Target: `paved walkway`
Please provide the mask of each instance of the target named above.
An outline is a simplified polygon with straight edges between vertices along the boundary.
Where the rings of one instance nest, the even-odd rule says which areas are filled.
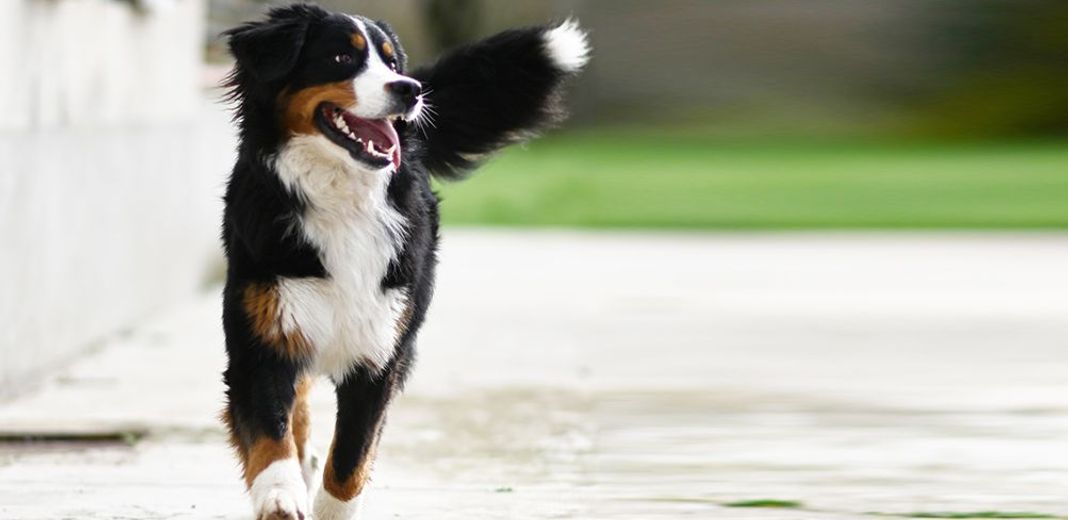
[[[449,231],[446,235],[438,295],[422,337],[420,360],[409,390],[392,410],[365,517],[370,519],[715,518],[817,519],[862,518],[923,512],[1022,511],[1068,516],[1068,235],[811,234],[644,235]],[[116,337],[32,394],[0,407],[0,429],[8,431],[128,432],[128,442],[0,444],[0,518],[5,519],[240,519],[249,517],[239,478],[214,415],[219,407],[223,362],[218,300],[211,294]],[[332,396],[325,383],[314,396],[317,445],[328,445]],[[799,501],[801,509],[730,508],[726,504],[755,498]]]

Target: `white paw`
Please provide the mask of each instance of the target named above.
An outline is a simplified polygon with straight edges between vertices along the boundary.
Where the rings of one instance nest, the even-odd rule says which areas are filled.
[[[305,520],[304,508],[298,505],[298,496],[293,494],[290,490],[279,488],[268,490],[263,502],[259,505],[256,515],[258,520]]]
[[[250,490],[256,520],[305,520],[308,509],[308,496],[299,465],[295,459],[287,459],[274,462],[256,476]]]
[[[587,34],[574,19],[568,19],[556,27],[549,30],[544,33],[546,51],[556,67],[566,73],[573,73],[582,68],[589,60],[590,49]]]
[[[324,489],[320,489],[315,501],[314,510],[316,520],[357,520],[359,517],[362,503],[363,493],[348,501],[342,501],[334,497]]]
[[[320,475],[321,471],[320,458],[316,450],[309,445],[311,444],[306,444],[304,451],[304,460],[301,461],[301,470],[303,479],[309,492],[313,492],[317,486],[318,482],[321,480]]]

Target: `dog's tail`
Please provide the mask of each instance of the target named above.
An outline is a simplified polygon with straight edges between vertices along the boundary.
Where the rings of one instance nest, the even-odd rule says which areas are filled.
[[[506,31],[481,41],[455,49],[430,66],[415,71],[412,75],[424,84],[428,104],[423,120],[416,122],[415,136],[423,141],[424,158],[432,173],[439,178],[461,179],[490,154],[504,146],[524,140],[565,118],[560,92],[566,80],[581,70],[589,59],[590,51],[586,32],[572,19],[559,24]]]

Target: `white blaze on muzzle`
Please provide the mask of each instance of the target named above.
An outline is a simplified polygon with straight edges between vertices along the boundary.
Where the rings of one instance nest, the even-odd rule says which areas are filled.
[[[350,110],[356,116],[367,119],[381,119],[395,117],[401,117],[409,121],[416,118],[423,105],[421,95],[416,98],[416,103],[409,109],[386,85],[400,81],[418,83],[413,79],[395,72],[382,58],[380,48],[372,43],[369,47],[365,67],[352,81],[358,104]],[[364,23],[358,19],[354,19],[359,31],[364,35],[368,42],[374,41]]]

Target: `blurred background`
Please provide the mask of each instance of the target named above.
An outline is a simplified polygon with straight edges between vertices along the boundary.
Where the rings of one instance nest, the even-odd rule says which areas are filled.
[[[981,358],[975,377],[1031,389],[1037,400],[944,401],[954,410],[1006,402],[1053,415],[1021,436],[1048,440],[1064,431],[1065,404],[1042,392],[1064,388],[1064,378],[1046,370],[1065,366],[1064,262],[1068,207],[1068,3],[1061,0],[523,0],[323,0],[321,5],[390,21],[417,66],[453,46],[509,28],[576,16],[590,32],[594,60],[569,89],[570,122],[537,141],[505,151],[464,183],[441,185],[448,262],[450,239],[466,263],[495,257],[525,265],[524,247],[540,247],[546,264],[566,273],[568,256],[614,263],[627,256],[677,273],[588,267],[604,279],[603,319],[588,337],[564,326],[541,341],[570,345],[576,336],[601,345],[605,358],[628,352],[644,362],[653,358],[617,337],[624,321],[673,354],[660,359],[694,381],[695,394],[672,394],[653,407],[681,407],[677,418],[731,411],[698,397],[712,392],[701,381],[759,374],[766,381],[790,381],[793,365],[836,398],[856,397],[841,375],[807,363],[815,359],[852,359],[863,368],[846,370],[858,386],[889,376],[877,366],[922,378],[904,390],[889,380],[872,395],[904,395],[894,406],[908,407],[944,390],[977,399],[976,378],[942,379],[938,367],[951,371]],[[215,292],[223,270],[218,237],[223,186],[234,157],[234,137],[218,83],[231,65],[219,32],[262,14],[271,3],[251,0],[10,0],[0,3],[0,268],[0,399],[24,396],[87,352],[101,351],[116,338],[184,302]],[[1002,497],[1035,483],[1063,485],[1049,467],[1067,468],[1028,450],[1037,468]],[[695,429],[675,440],[695,457],[711,451],[697,442],[722,430]],[[513,276],[487,264],[463,273],[510,284]],[[457,321],[473,302],[444,300],[437,311]],[[1006,424],[1010,421],[952,417],[946,426]],[[448,330],[476,347],[495,341],[459,328]],[[636,479],[642,472],[610,458],[598,461]],[[720,366],[711,346],[727,350],[739,373]],[[742,437],[762,436],[768,423],[754,416]],[[637,278],[643,295],[621,296],[623,281]],[[1052,501],[1029,494],[1019,507],[1049,508]],[[619,441],[630,448],[660,435],[646,432]],[[621,416],[637,423],[658,415],[643,408]],[[543,298],[550,307],[568,287],[550,286]],[[499,322],[525,330],[521,316],[501,315]],[[988,483],[1016,470],[993,464]],[[666,370],[656,385],[686,386]],[[697,471],[679,461],[660,476]],[[843,465],[864,465],[869,452],[859,451]],[[781,335],[757,340],[753,334],[783,326]],[[959,461],[992,451],[979,443]],[[775,407],[792,401],[775,397],[753,405]],[[533,294],[553,277],[547,274],[526,288]],[[794,480],[755,477],[750,486]],[[583,375],[594,369],[563,354]],[[1017,434],[987,428],[989,439]],[[652,335],[662,325],[682,336]],[[886,432],[844,441],[873,442]],[[644,364],[620,373],[646,375]],[[1051,440],[1043,449],[1068,448]],[[905,500],[899,510],[923,505]]]
[[[838,228],[1060,229],[1068,225],[1068,65],[1068,6],[1058,0],[978,0],[855,2],[840,0],[572,0],[497,2],[482,0],[337,0],[322,4],[387,20],[395,26],[417,65],[451,46],[506,28],[576,15],[590,31],[596,59],[572,87],[568,128],[519,150],[508,151],[464,185],[442,186],[448,225],[719,230]],[[0,164],[4,243],[0,261],[12,280],[0,313],[12,326],[4,327],[0,389],[154,306],[216,275],[218,196],[231,160],[233,139],[216,84],[229,66],[221,30],[260,15],[269,3],[250,0],[19,0],[0,5]],[[59,294],[106,291],[126,303],[93,307]],[[64,327],[53,326],[55,313],[65,317]]]

